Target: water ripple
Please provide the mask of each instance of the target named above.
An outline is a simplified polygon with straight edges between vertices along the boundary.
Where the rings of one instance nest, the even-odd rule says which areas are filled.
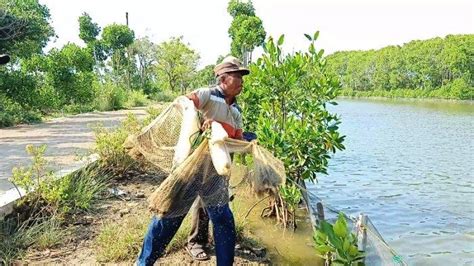
[[[332,110],[342,116],[341,132],[346,136],[346,150],[335,155],[329,166],[329,175],[320,177],[318,184],[309,187],[331,206],[353,215],[363,212],[367,214],[390,245],[402,255],[410,265],[472,265],[474,256],[474,192],[473,188],[474,158],[474,105],[468,105],[445,103],[427,105],[413,102],[344,100]],[[462,146],[458,141],[463,140]]]

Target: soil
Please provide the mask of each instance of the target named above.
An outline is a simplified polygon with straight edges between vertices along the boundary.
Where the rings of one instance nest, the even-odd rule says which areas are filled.
[[[122,195],[115,195],[118,193],[108,193],[107,197],[100,201],[92,212],[72,217],[66,230],[67,234],[65,241],[59,246],[49,249],[41,251],[32,249],[28,250],[27,254],[18,265],[27,264],[56,264],[81,265],[104,264],[98,262],[95,251],[94,240],[103,224],[136,215],[145,213],[149,213],[147,203],[147,198],[161,182],[164,176],[139,173],[135,172],[131,172],[119,181],[116,181],[111,187],[126,193]],[[258,246],[249,246],[249,244],[237,243],[236,248],[235,264],[240,265],[251,265],[267,264],[270,262],[264,247]],[[211,248],[210,253],[211,259],[207,261],[193,261],[183,246],[181,249],[166,255],[158,261],[155,265],[183,264],[202,265],[215,265],[216,261],[215,254]],[[113,263],[115,265],[131,265],[135,262],[132,260]]]

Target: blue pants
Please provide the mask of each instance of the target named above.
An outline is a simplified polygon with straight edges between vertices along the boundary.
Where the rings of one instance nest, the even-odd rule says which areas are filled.
[[[233,215],[227,203],[226,205],[218,207],[205,207],[212,222],[213,228],[216,254],[218,266],[228,266],[233,264],[234,258],[234,251],[236,239],[235,225]],[[185,216],[170,218],[158,218],[154,216],[149,226],[143,242],[142,249],[138,259],[138,265],[153,265],[158,258],[162,256],[167,246],[178,230]]]

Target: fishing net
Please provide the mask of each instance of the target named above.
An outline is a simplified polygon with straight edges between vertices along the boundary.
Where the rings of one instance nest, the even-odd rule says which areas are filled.
[[[185,97],[179,97],[171,104],[154,120],[137,135],[128,137],[124,145],[132,157],[138,160],[144,160],[169,175],[152,194],[149,199],[149,208],[160,217],[173,217],[185,215],[196,199],[201,198],[205,206],[221,206],[227,204],[229,199],[230,154],[250,154],[253,158],[251,174],[246,177],[255,193],[259,195],[276,193],[279,185],[285,182],[285,169],[283,163],[273,156],[271,152],[260,146],[254,141],[250,142],[232,139],[222,135],[222,127],[213,121],[210,133],[201,134],[199,130],[195,131],[199,126],[199,120],[194,106],[190,107],[190,101]]]
[[[365,257],[364,261],[366,265],[407,265],[402,258],[384,239],[368,216],[365,216],[364,221],[362,216],[356,217],[346,216],[346,221],[352,232],[356,234],[358,239],[358,248],[364,251]],[[318,224],[319,216],[321,214],[313,202],[318,202],[322,203],[323,200],[307,189],[303,182],[301,188],[306,202],[309,208],[310,216],[313,225]],[[324,219],[333,224],[337,219],[341,211],[334,208],[325,203],[321,211],[324,215]]]
[[[372,222],[368,216],[366,219],[366,224],[363,226],[366,232],[366,238],[361,245],[366,254],[365,261],[366,265],[407,265],[402,259],[385,241]]]

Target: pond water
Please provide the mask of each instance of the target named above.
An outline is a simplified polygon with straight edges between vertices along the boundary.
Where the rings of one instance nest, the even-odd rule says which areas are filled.
[[[409,265],[474,265],[474,191],[473,187],[474,165],[474,104],[467,102],[448,102],[393,100],[362,100],[340,99],[337,106],[330,107],[331,111],[341,115],[342,122],[340,131],[347,136],[345,142],[346,150],[337,153],[330,162],[328,175],[320,175],[317,184],[307,187],[329,205],[350,215],[356,216],[361,212],[367,214],[390,246],[396,250]]]

